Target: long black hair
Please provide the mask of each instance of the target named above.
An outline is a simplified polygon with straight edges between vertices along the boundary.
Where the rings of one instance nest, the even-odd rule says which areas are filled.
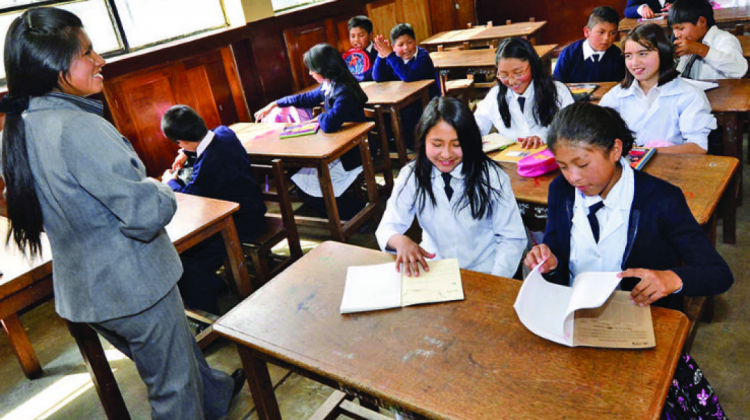
[[[533,115],[537,123],[545,127],[549,125],[559,109],[559,96],[554,82],[549,73],[549,69],[542,65],[542,61],[533,47],[527,40],[516,37],[503,39],[498,48],[495,59],[496,64],[502,59],[515,58],[529,63],[534,84],[534,100]],[[498,79],[499,92],[497,98],[499,111],[504,124],[508,129],[511,125],[511,116],[506,95],[508,88]]]
[[[673,80],[679,75],[674,62],[674,46],[669,40],[664,29],[655,23],[646,23],[638,26],[630,31],[621,42],[621,48],[624,54],[626,42],[631,41],[635,42],[648,50],[657,51],[659,58],[659,77],[657,86],[661,86]],[[627,71],[624,79],[620,85],[624,88],[629,88],[635,79],[631,72]]]
[[[342,85],[346,87],[362,105],[366,104],[368,100],[367,96],[349,70],[339,52],[332,46],[326,43],[322,43],[314,46],[304,54],[303,61],[308,69],[319,74],[325,78],[330,80],[334,85]]]
[[[19,248],[33,255],[41,252],[41,233],[43,229],[43,217],[30,166],[26,142],[25,129],[22,114],[27,108],[31,97],[41,96],[59,87],[59,77],[68,78],[71,62],[81,49],[81,33],[82,23],[78,17],[65,10],[53,8],[31,8],[12,22],[6,36],[4,56],[8,93],[0,104],[0,111],[6,114],[2,143],[2,174],[7,190],[7,210],[10,226],[6,243],[12,238]]]
[[[442,121],[448,123],[456,132],[463,156],[462,161],[463,165],[461,171],[465,178],[465,188],[464,196],[456,202],[454,209],[457,211],[469,205],[473,219],[478,219],[492,216],[492,201],[500,197],[501,193],[500,189],[493,188],[490,183],[490,170],[502,171],[502,167],[497,163],[489,158],[482,150],[482,137],[473,115],[469,108],[463,102],[451,97],[436,97],[427,106],[416,128],[416,137],[418,145],[415,161],[414,174],[417,181],[417,192],[414,199],[414,204],[418,206],[420,212],[424,210],[428,198],[434,208],[436,202],[432,187],[431,177],[433,165],[427,156],[426,151],[425,139],[430,130]]]
[[[597,147],[607,154],[614,148],[616,138],[622,141],[622,156],[627,156],[635,142],[634,134],[629,128],[618,112],[611,108],[598,106],[590,103],[577,102],[562,109],[555,117],[549,129],[546,141],[550,150],[554,153],[559,142],[568,142],[581,145]]]

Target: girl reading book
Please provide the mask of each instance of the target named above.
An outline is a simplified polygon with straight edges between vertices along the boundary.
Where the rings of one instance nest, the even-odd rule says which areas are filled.
[[[313,108],[323,103],[326,111],[317,118],[322,132],[330,133],[337,131],[347,122],[366,122],[364,111],[367,96],[349,71],[339,52],[330,44],[318,44],[305,53],[303,59],[311,76],[321,85],[312,91],[285,97],[269,104],[255,114],[256,121],[259,121],[277,107]],[[344,194],[352,185],[362,171],[360,151],[355,148],[328,166],[340,216],[344,220],[351,219],[365,204],[351,192]],[[300,196],[306,204],[324,214],[326,210],[316,168],[303,168],[292,176],[292,180],[300,190]]]
[[[427,259],[457,258],[461,268],[512,278],[517,271],[527,240],[520,214],[510,184],[510,179],[500,166],[484,154],[479,129],[468,107],[454,98],[439,97],[432,100],[426,108],[417,127],[417,157],[401,170],[381,222],[376,231],[376,236],[381,249],[395,251],[397,255],[396,264],[397,270],[404,269],[407,275],[418,275],[420,269],[429,270]],[[423,231],[421,244],[416,243],[404,234],[411,226],[415,215]]]
[[[621,117],[614,110],[590,104],[577,103],[559,112],[550,127],[547,142],[563,173],[551,183],[549,190],[548,224],[543,243],[532,248],[524,262],[530,269],[542,263],[540,270],[550,282],[568,286],[576,274],[587,272],[621,272],[621,290],[630,291],[633,304],[661,306],[683,311],[683,296],[707,296],[726,292],[733,282],[733,275],[692,215],[680,189],[666,182],[631,168],[625,158],[634,143],[634,137]],[[665,407],[666,418],[711,418],[722,411],[710,386],[698,373],[696,362],[686,354],[681,358]]]
[[[482,135],[487,135],[494,126],[503,137],[520,140],[524,147],[535,147],[543,145],[547,127],[558,110],[574,102],[573,97],[565,84],[553,80],[534,48],[529,42],[521,38],[507,38],[501,42],[496,53],[497,75],[498,83],[488,93],[483,101],[479,103],[474,115]]]

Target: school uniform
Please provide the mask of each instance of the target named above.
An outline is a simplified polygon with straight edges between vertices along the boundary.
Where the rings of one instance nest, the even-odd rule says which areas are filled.
[[[320,128],[327,133],[338,131],[347,122],[366,122],[363,104],[358,102],[355,96],[345,86],[327,82],[312,91],[286,97],[277,101],[278,107],[285,107],[292,106],[306,108],[318,107],[322,101],[325,107],[325,112],[318,117]],[[329,164],[329,168],[334,194],[337,198],[337,205],[341,218],[345,220],[356,214],[365,204],[351,197],[341,198],[343,194],[354,182],[363,171],[361,157],[359,148],[354,148],[338,159]],[[326,210],[316,168],[302,168],[290,178],[302,192],[301,196],[305,203],[325,214]]]
[[[694,79],[718,79],[741,78],[748,72],[748,61],[744,58],[742,48],[738,39],[730,33],[720,29],[714,24],[705,34],[701,42],[711,48],[705,58],[692,54],[680,57],[677,68],[683,77]]]
[[[387,251],[388,240],[395,234],[402,234],[410,228],[415,216],[423,230],[421,247],[430,253],[435,253],[435,259],[457,258],[461,268],[511,278],[516,272],[527,241],[523,223],[511,188],[509,176],[494,166],[489,168],[491,187],[500,190],[500,198],[492,201],[492,215],[477,220],[472,217],[470,207],[456,207],[465,195],[465,177],[462,171],[463,164],[459,164],[451,173],[449,185],[453,191],[449,200],[445,187],[445,182],[441,172],[433,166],[431,176],[432,189],[437,203],[433,206],[427,197],[423,210],[419,211],[419,203],[415,201],[417,183],[414,171],[415,162],[410,162],[400,172],[380,224],[375,234],[381,249]]]
[[[635,79],[629,88],[623,88],[619,84],[603,96],[599,105],[609,107],[618,111],[630,129],[635,132],[635,142],[640,147],[651,141],[661,140],[677,145],[694,142],[704,150],[708,150],[708,135],[717,126],[715,117],[711,114],[711,108],[704,91],[679,77],[661,86],[654,86],[646,96]]]
[[[594,51],[587,39],[582,39],[571,44],[562,51],[557,61],[553,75],[555,79],[564,83],[578,83],[612,81],[620,81],[624,79],[626,70],[623,56],[620,49],[613,44],[606,51]]]
[[[549,127],[540,125],[534,116],[534,98],[535,84],[533,80],[521,96],[509,89],[505,93],[511,116],[511,127],[506,127],[500,114],[498,102],[499,86],[494,86],[477,106],[474,115],[482,135],[488,134],[494,125],[500,135],[510,139],[515,139],[538,135],[545,142]],[[574,102],[573,96],[565,84],[555,81],[558,97],[558,105],[560,110]],[[524,104],[523,111],[518,98],[523,97]]]
[[[683,281],[682,290],[656,301],[655,305],[680,310],[684,307],[683,296],[709,296],[725,292],[733,284],[733,276],[727,264],[714,248],[692,214],[680,189],[664,181],[640,171],[632,171],[626,160],[622,159],[623,175],[603,202],[605,206],[595,213],[601,231],[599,241],[595,242],[588,216],[588,207],[601,198],[589,199],[569,184],[563,176],[559,176],[550,184],[548,202],[548,223],[544,241],[559,261],[555,271],[545,276],[548,280],[561,285],[568,285],[576,274],[592,270],[617,271],[633,268],[674,271]],[[640,280],[628,277],[621,282],[621,290],[631,291]]]
[[[241,242],[249,242],[264,231],[266,207],[261,189],[256,182],[246,151],[234,132],[226,126],[220,126],[208,132],[198,145],[191,178],[185,185],[176,179],[171,179],[167,182],[171,189],[176,192],[239,203],[241,208],[232,215]],[[186,306],[217,314],[219,311],[217,299],[224,286],[224,281],[215,273],[227,257],[222,237],[214,237],[195,246],[181,254],[184,271],[178,285]]]
[[[624,13],[626,18],[633,18],[637,19],[642,17],[641,12],[644,6],[648,5],[654,13],[661,13],[661,11],[665,6],[666,3],[671,3],[671,1],[663,0],[628,0],[626,6]]]
[[[369,81],[373,81],[373,77],[372,75],[374,67],[375,62],[377,58],[378,54],[377,49],[376,51],[372,42],[364,49],[370,61],[370,67],[362,73],[353,75],[358,82]]]
[[[439,95],[439,76],[429,55],[425,49],[418,47],[414,56],[408,60],[403,60],[393,52],[386,58],[377,56],[373,70],[373,78],[376,82],[397,81],[411,82],[421,80],[435,80],[436,83],[429,87],[430,99]],[[414,130],[420,119],[423,111],[421,102],[417,101],[401,110],[402,133],[405,145],[409,149],[414,149]]]

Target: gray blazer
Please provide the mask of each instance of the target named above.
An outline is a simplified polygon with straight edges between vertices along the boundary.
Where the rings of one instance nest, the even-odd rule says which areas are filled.
[[[175,195],[168,186],[147,178],[144,166],[128,141],[109,123],[101,117],[103,107],[100,102],[61,93],[50,93],[45,96],[32,98],[28,109],[23,115],[30,163],[43,213],[44,226],[52,247],[54,288],[57,311],[62,318],[77,322],[99,322],[138,313],[152,306],[173,288],[183,272],[180,259],[164,228],[176,211]]]

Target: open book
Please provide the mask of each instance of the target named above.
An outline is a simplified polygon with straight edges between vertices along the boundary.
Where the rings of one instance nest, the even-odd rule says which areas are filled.
[[[498,133],[492,133],[482,137],[483,148],[483,152],[487,153],[505,148],[517,142],[515,140],[509,139],[503,136]]]
[[[318,121],[310,121],[306,122],[300,123],[286,126],[280,134],[279,137],[280,139],[296,137],[315,134],[319,127]]]
[[[547,282],[539,272],[537,266],[526,278],[513,306],[521,321],[530,331],[543,338],[572,347],[579,346],[613,348],[655,348],[655,340],[650,306],[642,307],[634,305],[628,297],[629,293],[615,290],[621,279],[617,278],[616,273],[582,273],[575,277],[572,288]]]
[[[457,259],[428,261],[430,271],[426,272],[421,270],[418,277],[408,277],[402,271],[397,273],[395,262],[377,265],[348,267],[343,297],[340,309],[340,314],[393,308],[426,303],[460,300],[464,299],[459,267]]]

